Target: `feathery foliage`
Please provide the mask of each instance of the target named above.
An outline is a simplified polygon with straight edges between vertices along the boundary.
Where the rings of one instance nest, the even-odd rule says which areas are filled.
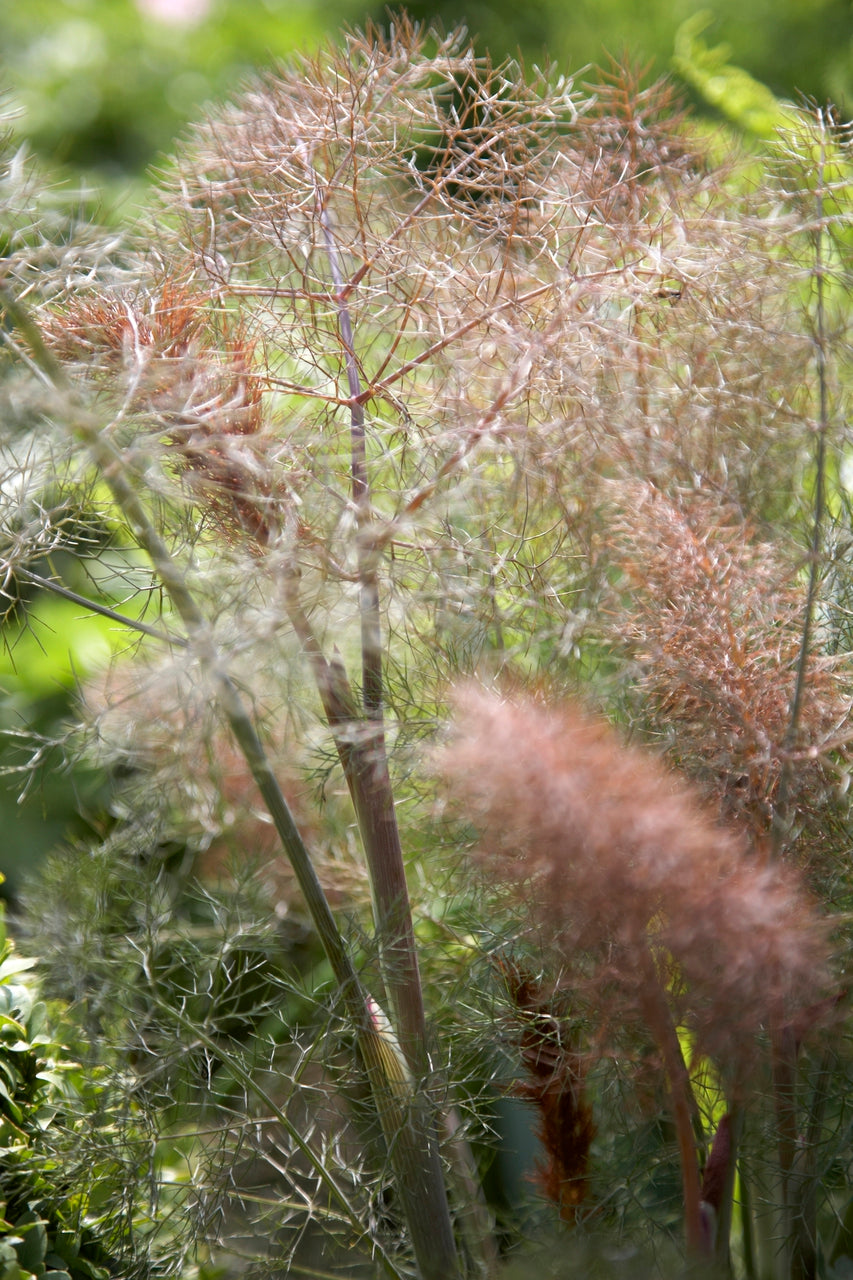
[[[136,242],[56,242],[35,228],[12,234],[3,269],[6,535],[4,593],[26,625],[21,589],[63,590],[119,628],[112,669],[88,681],[62,748],[112,779],[94,837],[56,857],[29,896],[28,916],[51,988],[79,1009],[118,1135],[150,1134],[145,1180],[129,1159],[109,1194],[124,1195],[127,1256],[142,1268],[485,1277],[551,1229],[574,1233],[579,1267],[608,1269],[596,1233],[658,1250],[658,1275],[692,1265],[774,1280],[843,1273],[849,1257],[844,969],[847,959],[848,600],[849,136],[825,111],[790,111],[759,176],[750,156],[720,164],[665,85],[611,69],[593,89],[476,57],[463,41],[400,24],[263,76],[189,135]],[[538,1114],[544,1204],[492,1187],[513,1094]],[[438,756],[426,749],[454,705],[454,731]]]

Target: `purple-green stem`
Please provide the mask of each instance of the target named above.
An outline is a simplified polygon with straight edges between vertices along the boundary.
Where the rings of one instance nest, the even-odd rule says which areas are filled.
[[[382,638],[378,573],[379,551],[371,544],[372,515],[366,453],[365,415],[351,317],[326,195],[317,182],[317,202],[334,288],[349,393],[352,500],[356,515],[362,670],[362,709],[358,709],[341,661],[328,662],[301,608],[294,579],[284,584],[291,620],[309,657],[349,788],[367,860],[384,983],[394,1014],[400,1044],[416,1084],[409,1120],[390,1145],[415,1252],[422,1274],[450,1280],[459,1274],[459,1263],[438,1146],[437,1114],[425,1086],[431,1073],[422,989],[402,849],[389,770],[383,716]]]

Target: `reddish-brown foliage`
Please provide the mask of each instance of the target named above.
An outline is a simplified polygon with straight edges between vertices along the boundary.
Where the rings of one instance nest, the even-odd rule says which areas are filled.
[[[788,768],[788,802],[796,801],[802,811],[821,804],[832,778],[831,752],[845,743],[849,698],[837,676],[838,664],[815,653],[806,668],[801,714],[792,734],[791,712],[802,632],[803,592],[793,564],[785,562],[780,545],[761,541],[754,527],[716,497],[694,493],[673,500],[649,484],[636,483],[621,492],[622,512],[616,524],[627,590],[618,622],[621,640],[628,640],[641,672],[641,682],[652,721],[677,762],[714,792],[725,815],[743,820],[757,839],[767,834],[773,821],[782,772]]]
[[[567,974],[599,1008],[616,1001],[623,1014],[647,1018],[650,981],[666,992],[674,1020],[691,1026],[700,1049],[734,1070],[749,1061],[753,1036],[772,1017],[789,1016],[810,1002],[825,979],[826,951],[822,925],[791,869],[751,856],[744,840],[714,821],[691,790],[650,753],[625,746],[609,726],[571,706],[546,708],[529,701],[512,703],[470,688],[457,696],[454,734],[437,761],[448,788],[482,832],[476,858],[483,869],[507,882],[527,905],[543,939]]]

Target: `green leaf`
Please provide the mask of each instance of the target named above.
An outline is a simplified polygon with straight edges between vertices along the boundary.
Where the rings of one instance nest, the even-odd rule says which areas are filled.
[[[21,1109],[18,1105],[5,1090],[0,1083],[0,1094],[5,1097],[5,1106],[12,1120],[18,1125],[23,1125],[23,1113]]]
[[[27,1034],[26,1027],[16,1019],[6,1014],[0,1013],[0,1035],[7,1031],[11,1030],[16,1036],[19,1041],[26,1040]]]
[[[73,1268],[76,1273],[81,1273],[91,1278],[91,1280],[110,1280],[109,1271],[102,1267],[97,1266],[89,1260],[83,1257],[76,1257],[73,1261]]]
[[[29,1136],[9,1118],[3,1116],[0,1120],[0,1153],[9,1149],[29,1145]]]
[[[39,962],[37,958],[20,956],[13,954],[0,963],[0,982],[6,983],[10,977],[16,974],[32,970]]]
[[[29,1209],[15,1222],[15,1230],[21,1234],[22,1242],[16,1249],[18,1260],[22,1268],[34,1272],[43,1267],[47,1248],[47,1227],[45,1222]]]
[[[44,1038],[45,1042],[49,1042],[49,1028],[47,1007],[44,1001],[38,1000],[32,1004],[28,1022],[28,1029],[31,1042],[40,1037]]]
[[[14,1249],[9,1242],[1,1242],[0,1247],[0,1280],[25,1280],[25,1274],[21,1269]]]
[[[48,1271],[65,1271],[68,1259],[59,1255],[57,1252],[49,1251],[45,1257],[45,1266]],[[54,1239],[54,1248],[56,1243]]]

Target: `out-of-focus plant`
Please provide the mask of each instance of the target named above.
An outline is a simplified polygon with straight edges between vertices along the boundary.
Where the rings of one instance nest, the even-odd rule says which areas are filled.
[[[787,1280],[848,1253],[834,1226],[848,1180],[843,1060],[820,1037],[843,1022],[828,936],[846,956],[847,810],[836,783],[847,758],[850,681],[843,635],[849,527],[843,477],[848,339],[849,137],[823,112],[797,112],[763,181],[714,164],[668,87],[614,70],[591,93],[477,58],[464,41],[400,25],[258,80],[187,139],[140,248],[90,245],[63,274],[27,240],[4,263],[7,370],[22,386],[8,419],[8,474],[25,473],[37,439],[41,470],[20,492],[5,583],[55,578],[51,557],[92,554],[85,532],[97,518],[121,527],[146,613],[93,603],[140,638],[133,663],[85,689],[84,728],[65,745],[123,773],[98,843],[53,865],[32,910],[49,968],[123,1066],[127,1098],[152,1128],[153,1226],[180,1256],[179,1211],[193,1240],[266,1238],[257,1265],[299,1265],[302,1240],[319,1229],[321,1265],[339,1265],[341,1248],[390,1275],[492,1274],[500,1265],[476,1156],[497,1107],[489,1085],[515,1060],[516,1092],[535,1108],[546,1155],[539,1182],[566,1228],[684,1237],[692,1261]],[[492,853],[483,887],[460,866],[472,833],[437,820],[422,749],[446,714],[449,684],[472,673],[502,696],[463,702],[445,772]],[[259,890],[276,894],[266,922],[243,869],[224,889],[189,887],[188,862],[210,877],[218,844],[275,861],[270,830],[293,872],[262,870]],[[297,978],[277,924],[301,910],[311,919],[326,959]],[[525,688],[544,702],[582,693],[640,740],[631,749],[589,717],[526,707]],[[356,844],[366,865],[370,908],[351,869]],[[185,1160],[184,1196],[172,1194],[174,1152]],[[646,755],[656,745],[695,790]],[[502,1240],[518,1248],[525,1231],[510,1221]]]
[[[601,62],[604,55],[626,56],[653,66],[657,75],[667,68],[684,22],[693,33],[712,24],[722,61],[748,69],[745,80],[751,76],[771,87],[772,94],[792,99],[799,90],[819,99],[830,98],[849,110],[853,80],[851,13],[843,0],[813,0],[805,6],[798,0],[781,0],[771,6],[760,0],[713,0],[691,0],[674,6],[669,0],[648,0],[641,8],[624,0],[600,0],[567,6],[559,0],[544,0],[532,10],[519,8],[506,0],[494,0],[488,5],[472,0],[460,7],[447,0],[415,0],[403,7],[413,18],[427,23],[439,18],[449,25],[464,22],[480,49],[512,54],[520,49],[531,64],[554,59],[562,69],[572,71]],[[379,22],[385,19],[385,7],[376,5],[372,11]],[[719,78],[715,86],[717,93],[727,82]],[[733,79],[726,86],[736,93],[737,85]]]
[[[317,44],[347,21],[389,21],[385,4],[356,6],[351,0],[290,6],[279,0],[83,0],[73,4],[52,0],[7,0],[0,11],[0,55],[3,86],[22,107],[21,134],[50,165],[85,172],[93,184],[120,202],[128,184],[173,146],[173,139],[205,102],[226,93],[259,66]],[[407,8],[415,20],[466,25],[481,51],[489,48],[494,56],[515,55],[520,48],[530,65],[553,61],[568,73],[628,49],[633,58],[664,71],[678,43],[677,71],[685,37],[678,37],[679,23],[708,24],[712,15],[700,0],[679,7],[662,0],[639,7],[621,0],[567,7],[556,0],[523,10],[504,1],[489,4],[448,5],[414,3]],[[778,94],[792,98],[797,90],[847,106],[853,81],[850,14],[844,0],[777,0],[770,11],[763,0],[718,0],[713,9],[716,43],[727,42],[723,60],[743,67]],[[714,91],[738,96],[735,82],[721,74],[718,60]],[[72,208],[82,200],[78,182],[68,200]]]
[[[75,1184],[67,1180],[73,1160],[64,1160],[79,1125],[86,1124],[78,1063],[68,1060],[68,1052],[56,1038],[56,1028],[47,1005],[41,1000],[33,972],[37,961],[18,955],[3,925],[0,946],[0,1149],[3,1155],[0,1176],[0,1269],[6,1280],[28,1280],[43,1277],[52,1280],[106,1280],[119,1264],[109,1248],[116,1231],[101,1231],[90,1182],[78,1167]],[[98,1091],[90,1079],[86,1088],[90,1101]],[[64,1164],[63,1174],[57,1176],[57,1168]]]
[[[91,830],[90,819],[103,798],[101,772],[82,763],[66,769],[57,743],[69,721],[79,680],[88,679],[127,639],[110,619],[93,615],[81,618],[79,603],[58,596],[55,582],[47,593],[39,577],[42,570],[61,575],[67,588],[94,592],[105,606],[135,598],[140,584],[133,574],[133,551],[122,544],[120,528],[114,522],[72,506],[60,513],[56,507],[48,523],[75,544],[75,554],[67,555],[25,497],[29,484],[50,486],[54,482],[45,470],[50,455],[35,442],[13,457],[5,453],[0,474],[0,521],[9,547],[22,536],[31,548],[25,572],[13,583],[5,572],[0,587],[2,650],[0,654],[0,758],[4,782],[0,790],[0,821],[4,830],[3,853],[4,893],[14,899],[25,869],[32,870],[42,856],[67,835]],[[45,179],[23,147],[15,146],[8,117],[4,117],[0,182],[0,244],[5,261],[26,260],[45,283],[66,273],[86,273],[91,237],[84,225],[74,234],[46,190]],[[32,382],[3,354],[0,358],[0,410],[7,422],[27,422],[29,413],[38,414],[39,397]],[[33,761],[32,741],[41,739],[41,760]],[[19,752],[19,734],[26,735],[27,747]]]
[[[258,65],[321,41],[328,30],[362,14],[344,1],[319,7],[252,0],[215,4],[145,3],[141,0],[95,0],[71,5],[50,0],[36,0],[32,5],[12,0],[0,12],[0,39],[4,88],[22,109],[21,132],[45,161],[97,173],[101,182],[111,175],[125,180],[138,175],[173,144],[174,137],[205,101],[230,89]]]

